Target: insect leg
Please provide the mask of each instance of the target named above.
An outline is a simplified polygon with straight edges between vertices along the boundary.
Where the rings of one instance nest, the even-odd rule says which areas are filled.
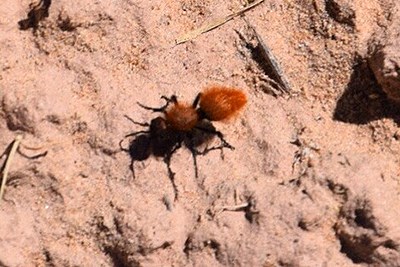
[[[131,160],[131,165],[130,166],[133,177],[134,180],[135,178],[134,163],[134,161],[136,160],[132,159]]]
[[[151,132],[149,131],[139,131],[137,132],[131,133],[127,135],[126,135],[124,139],[131,136],[135,136],[139,134],[143,134]]]
[[[201,95],[201,93],[198,93],[198,94],[195,99],[192,105],[193,108],[196,108],[199,103]]]
[[[123,142],[127,137],[134,136],[141,134],[145,134],[149,133],[149,130],[145,131],[140,131],[132,133],[129,134],[124,137],[119,143],[119,145],[122,151],[130,152],[129,151],[129,149],[123,148],[122,145]],[[148,127],[151,125],[148,123],[142,123],[134,121],[133,119],[126,115],[123,116],[133,123],[137,125],[139,125],[144,127]]]
[[[190,150],[192,154],[194,167],[195,171],[195,177],[198,185],[201,189],[205,191],[204,184],[204,180],[203,178],[200,182],[198,178],[198,173],[197,156],[199,155],[203,155],[201,151],[196,150],[193,146]]]
[[[206,148],[203,152],[199,152],[198,151],[199,155],[204,155],[213,150],[219,149],[222,152],[223,147],[224,148],[228,148],[232,150],[236,149],[235,148],[225,140],[222,133],[214,128],[215,129],[209,129],[202,127],[196,126],[196,128],[207,133],[209,133],[215,135],[221,140],[222,144],[218,146],[210,147],[212,148]]]
[[[191,147],[189,148],[192,154],[194,167],[195,171],[195,177],[197,180],[198,176],[198,172],[197,159],[197,155],[199,155],[202,153],[198,151],[193,147]]]
[[[163,96],[161,96],[161,99],[167,100],[166,101],[168,104],[172,102],[172,103],[176,104],[177,102],[177,97],[176,95],[172,95],[172,96],[168,98],[169,97]]]
[[[123,141],[127,138],[123,138],[125,139],[122,139],[119,143],[120,148],[122,151],[129,152],[129,149],[124,148],[122,145]]]
[[[165,96],[162,96],[161,99],[164,99],[166,102],[162,107],[158,108],[149,107],[142,104],[138,102],[137,103],[139,106],[147,110],[150,110],[154,112],[164,112],[171,103],[177,103],[177,97],[174,95],[173,95],[169,98]]]
[[[126,115],[123,116],[133,123],[137,125],[144,126],[142,127],[147,127],[151,125],[148,123],[142,123],[134,121],[133,119]]]
[[[137,132],[131,133],[125,136],[119,143],[120,148],[122,151],[129,152],[129,149],[123,147],[122,144],[125,140],[128,137],[135,136],[141,134],[146,134],[150,132],[148,131],[139,131]]]
[[[222,144],[220,146],[213,148],[215,149],[211,148],[210,149],[210,150],[226,148],[228,148],[232,150],[236,149],[235,148],[225,140],[222,133],[218,131],[215,131],[215,133],[220,140],[221,140]]]
[[[178,191],[177,187],[175,183],[175,174],[172,170],[170,165],[172,156],[181,146],[181,142],[179,142],[172,150],[172,151],[167,154],[164,158],[164,162],[166,163],[168,171],[168,175],[173,187],[174,191],[174,200],[176,201],[178,198]]]
[[[166,163],[168,171],[168,175],[170,180],[173,187],[174,193],[174,200],[177,200],[178,198],[178,191],[177,187],[175,183],[175,174],[172,170],[170,166],[171,157],[169,156],[164,158],[164,162]]]

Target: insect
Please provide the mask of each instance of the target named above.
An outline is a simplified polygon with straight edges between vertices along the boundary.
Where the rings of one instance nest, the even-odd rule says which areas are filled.
[[[134,161],[144,161],[151,156],[162,157],[167,166],[168,174],[174,189],[176,200],[178,195],[178,191],[174,180],[175,174],[171,169],[170,164],[172,155],[183,145],[190,150],[192,154],[196,178],[198,177],[197,156],[204,155],[213,150],[223,150],[223,148],[234,149],[224,138],[223,134],[213,126],[212,121],[224,121],[236,115],[245,105],[247,101],[246,95],[240,90],[232,88],[217,86],[213,86],[207,88],[197,95],[192,104],[180,102],[174,94],[170,97],[163,96],[160,98],[166,101],[164,105],[158,108],[149,107],[139,103],[137,104],[144,109],[163,114],[151,120],[150,123],[140,123],[135,121],[127,116],[124,116],[135,124],[148,128],[148,129],[128,134],[120,143],[121,149],[129,153],[131,157],[131,170],[135,178]],[[201,152],[198,148],[212,140],[214,137],[218,137],[221,142],[219,146],[207,147]],[[126,138],[136,136],[130,143],[128,148],[123,148],[122,143]]]

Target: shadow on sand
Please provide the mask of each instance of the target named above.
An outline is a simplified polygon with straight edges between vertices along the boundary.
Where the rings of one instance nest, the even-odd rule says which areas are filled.
[[[350,81],[342,95],[337,102],[333,117],[334,120],[355,124],[365,124],[371,121],[386,118],[392,118],[400,126],[400,104],[394,102],[387,99],[386,94],[382,91],[366,61],[360,60],[353,68],[353,72],[351,76]]]

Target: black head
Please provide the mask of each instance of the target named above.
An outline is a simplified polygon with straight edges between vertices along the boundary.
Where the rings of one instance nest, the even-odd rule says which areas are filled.
[[[133,161],[142,161],[148,159],[151,154],[151,139],[149,134],[142,134],[138,136],[130,143],[129,148],[129,153]]]
[[[150,134],[153,136],[157,135],[160,133],[161,133],[167,129],[167,124],[164,118],[162,117],[157,117],[153,119],[152,119],[150,123]]]

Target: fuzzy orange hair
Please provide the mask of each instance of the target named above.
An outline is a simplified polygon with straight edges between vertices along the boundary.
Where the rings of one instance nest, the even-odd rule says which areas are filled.
[[[220,121],[228,119],[232,117],[238,113],[244,106],[247,102],[247,98],[245,94],[240,90],[233,88],[224,87],[220,86],[213,86],[205,89],[202,93],[200,97],[200,108],[210,121]]]
[[[189,131],[193,129],[198,121],[198,114],[195,108],[194,109],[191,105],[184,103],[176,103],[170,108],[166,111],[166,120],[171,127],[175,130],[182,131]]]

